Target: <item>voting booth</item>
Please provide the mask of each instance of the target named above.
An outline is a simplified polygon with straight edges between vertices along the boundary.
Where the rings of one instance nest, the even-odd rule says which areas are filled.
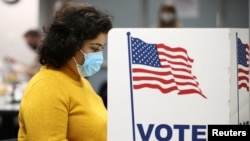
[[[160,140],[183,141],[207,141],[207,126],[211,124],[249,124],[249,41],[249,34],[248,29],[224,28],[182,28],[175,29],[137,28],[114,28],[109,32],[108,39],[108,141],[156,141]]]

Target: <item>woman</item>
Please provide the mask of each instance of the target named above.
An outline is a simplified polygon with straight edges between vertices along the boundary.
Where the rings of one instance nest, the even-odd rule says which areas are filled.
[[[177,11],[175,7],[171,2],[170,4],[167,0],[167,2],[162,4],[159,10],[158,17],[158,21],[157,28],[172,28],[181,27],[181,26],[178,19]]]
[[[18,140],[21,141],[107,141],[107,112],[101,98],[97,95],[88,81],[83,77],[91,76],[99,70],[103,61],[102,51],[107,39],[107,33],[112,27],[110,16],[98,10],[94,7],[87,4],[73,3],[69,3],[62,8],[56,15],[47,29],[45,37],[39,49],[40,61],[42,65],[39,72],[32,78],[27,87],[22,98],[19,116],[19,127]]]

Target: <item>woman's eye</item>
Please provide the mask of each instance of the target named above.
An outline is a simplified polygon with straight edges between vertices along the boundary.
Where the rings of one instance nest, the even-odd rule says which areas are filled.
[[[93,46],[92,50],[95,52],[96,52],[100,51],[104,49],[104,47],[94,48]]]
[[[92,48],[92,50],[95,52],[97,52],[101,49],[96,48]]]

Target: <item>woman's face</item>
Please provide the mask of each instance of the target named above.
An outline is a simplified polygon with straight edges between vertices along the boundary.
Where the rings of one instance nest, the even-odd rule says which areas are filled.
[[[106,45],[107,37],[107,33],[101,33],[94,39],[90,40],[86,40],[82,46],[81,49],[84,53],[92,53],[102,51],[104,48],[105,43]],[[80,51],[76,51],[78,52],[76,53],[75,58],[79,64],[83,64],[84,62],[84,56]]]

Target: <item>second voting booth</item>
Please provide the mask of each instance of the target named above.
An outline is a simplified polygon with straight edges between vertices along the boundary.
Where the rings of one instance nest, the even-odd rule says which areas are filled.
[[[197,29],[189,28],[185,29],[125,28],[115,28],[110,31],[108,39],[108,141],[148,141],[167,140],[176,141],[207,141],[207,125],[212,124],[249,124],[249,34],[248,29],[236,29],[226,28],[222,29],[204,28]]]

